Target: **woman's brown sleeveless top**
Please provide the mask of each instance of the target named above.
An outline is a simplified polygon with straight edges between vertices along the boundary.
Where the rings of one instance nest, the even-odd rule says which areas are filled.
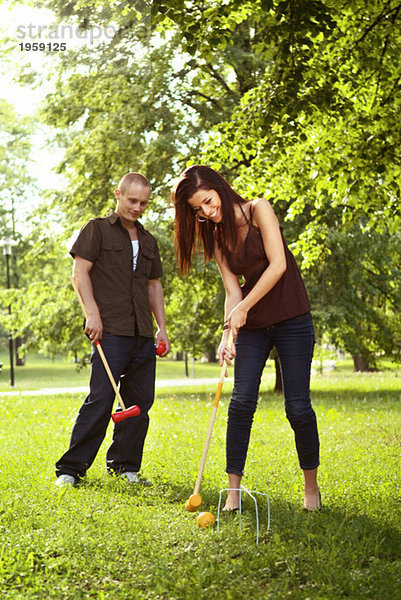
[[[285,252],[287,267],[282,277],[270,291],[255,305],[249,311],[245,327],[252,328],[259,328],[268,326],[309,312],[311,308],[309,299],[300,273],[294,257],[287,245],[280,226]],[[242,286],[243,297],[245,297],[255,285],[262,274],[269,265],[264,249],[262,237],[260,231],[252,222],[252,215],[249,223],[248,221],[249,230],[245,239],[237,251],[230,254],[226,257],[231,270],[234,274],[244,277],[244,282]]]

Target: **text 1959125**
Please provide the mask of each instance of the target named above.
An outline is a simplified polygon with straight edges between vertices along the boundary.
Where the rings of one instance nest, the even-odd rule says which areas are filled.
[[[23,42],[18,45],[21,51],[48,51],[53,52],[64,51],[68,48],[65,42]]]

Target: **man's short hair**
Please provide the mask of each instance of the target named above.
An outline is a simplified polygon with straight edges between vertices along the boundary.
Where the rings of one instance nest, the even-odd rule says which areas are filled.
[[[135,172],[129,172],[123,176],[118,185],[118,190],[123,194],[125,193],[127,188],[133,183],[147,187],[150,191],[150,185],[147,179],[142,174]]]

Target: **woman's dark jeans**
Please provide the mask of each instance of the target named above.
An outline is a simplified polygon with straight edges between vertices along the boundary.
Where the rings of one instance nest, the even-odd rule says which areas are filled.
[[[114,425],[113,440],[107,452],[106,461],[108,470],[117,472],[140,471],[144,443],[149,425],[148,413],[154,401],[155,367],[155,348],[153,339],[140,336],[120,336],[104,333],[101,341],[101,345],[115,380],[120,383],[120,392],[126,408],[136,404],[141,408],[140,416],[128,418]],[[69,474],[77,478],[84,476],[94,460],[106,433],[115,400],[115,393],[97,350],[92,345],[90,391],[79,411],[71,436],[70,445],[67,451],[56,464],[56,475]]]
[[[319,466],[319,440],[315,413],[310,403],[310,370],[315,340],[311,314],[306,314],[268,327],[257,329],[240,329],[236,341],[236,356],[234,370],[234,388],[228,412],[227,439],[227,473],[242,475],[244,468],[254,413],[256,409],[261,376],[266,361],[273,347],[276,347],[280,361],[284,393],[286,415],[295,434],[295,441],[300,467],[305,470],[311,470]]]

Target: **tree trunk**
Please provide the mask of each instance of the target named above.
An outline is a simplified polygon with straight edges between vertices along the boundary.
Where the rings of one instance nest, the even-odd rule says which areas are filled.
[[[217,358],[216,351],[215,347],[213,347],[207,352],[208,362],[214,363],[217,362]]]
[[[25,364],[25,355],[23,355],[19,353],[19,349],[23,344],[25,340],[19,337],[18,336],[15,340],[15,356],[16,366],[24,366]]]
[[[278,355],[274,356],[275,370],[275,382],[274,391],[282,393],[283,391],[282,379],[281,374],[281,369],[279,360]]]
[[[375,370],[375,369],[369,362],[366,358],[359,355],[355,355],[351,358],[353,358],[354,366],[354,372],[371,372]]]

